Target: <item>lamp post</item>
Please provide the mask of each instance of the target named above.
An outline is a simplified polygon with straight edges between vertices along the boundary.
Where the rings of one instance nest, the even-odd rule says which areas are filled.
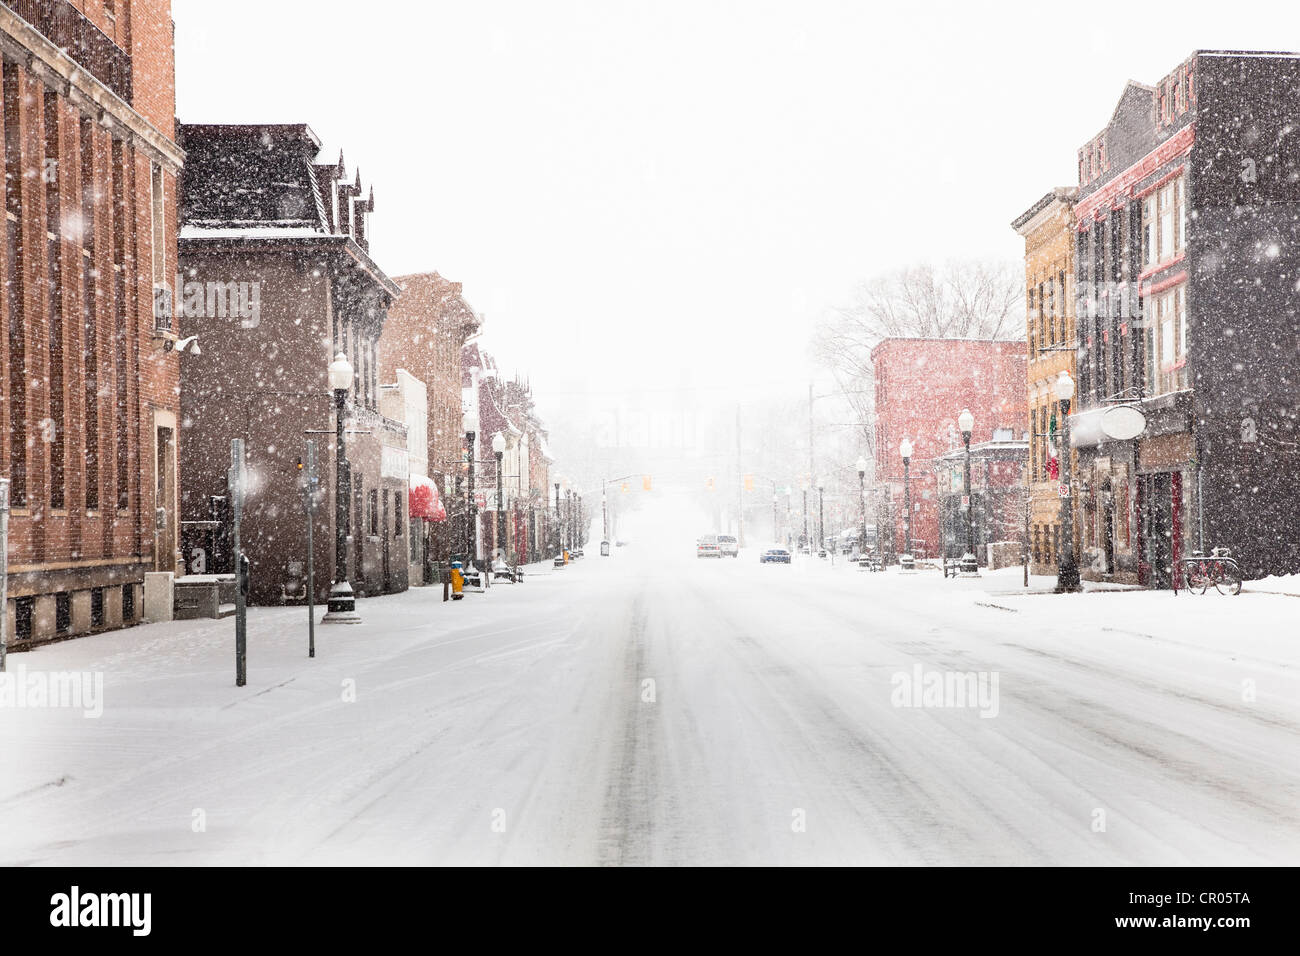
[[[348,553],[346,534],[346,527],[349,511],[350,487],[345,442],[345,419],[346,397],[354,382],[354,369],[343,352],[338,352],[328,367],[328,382],[335,399],[336,435],[335,460],[335,568],[326,610],[321,623],[360,623],[360,617],[356,610],[354,593],[348,579],[347,568]],[[237,569],[239,559],[237,553],[236,559]]]
[[[1076,384],[1066,370],[1062,370],[1054,386],[1056,396],[1060,402],[1062,419],[1061,442],[1058,452],[1060,458],[1061,490],[1060,521],[1063,544],[1058,557],[1058,576],[1056,594],[1082,591],[1079,570],[1075,559],[1073,543],[1072,480],[1069,428],[1069,411]]]
[[[562,533],[561,516],[561,481],[558,480],[554,482],[555,498],[555,510],[553,539],[556,556],[562,554],[563,550],[561,534]]]
[[[607,488],[608,482],[602,478],[601,485],[602,527],[602,545],[601,552],[602,556],[608,556],[608,546],[610,539],[610,530],[608,506],[607,493]]]
[[[910,529],[912,510],[910,496],[910,461],[913,451],[912,443],[905,437],[900,444],[900,450],[903,461],[904,471],[904,518],[905,550],[900,559],[900,569],[911,571],[915,569],[915,562],[912,550],[911,527]]]
[[[505,527],[505,504],[503,486],[503,457],[506,447],[506,440],[503,433],[498,431],[492,438],[492,448],[496,463],[496,473],[497,495],[496,501],[497,515],[495,541],[495,548],[498,557],[504,558],[507,550],[502,546],[506,536]]]
[[[973,416],[969,409],[963,409],[958,418],[958,424],[962,434],[965,448],[964,473],[964,508],[966,515],[967,548],[961,559],[961,570],[963,574],[975,576],[978,572],[978,562],[975,555],[973,517],[973,499],[971,485],[971,460],[970,445],[974,422]]]
[[[476,406],[471,406],[464,414],[464,423],[467,451],[468,472],[467,477],[467,562],[470,567],[477,567],[477,514],[475,480],[475,465],[476,461],[475,442],[480,426],[478,411]]]
[[[856,463],[859,477],[860,515],[860,527],[858,552],[860,556],[865,555],[866,543],[867,538],[866,525],[865,478],[868,463],[864,456],[860,456]]]
[[[566,488],[566,535],[567,547],[570,552],[575,548],[576,517],[574,491],[572,488]]]
[[[811,553],[811,542],[809,536],[809,512],[808,501],[809,479],[806,477],[800,479],[800,485],[803,501],[803,540],[808,546]]]
[[[824,477],[817,477],[816,485],[818,492],[818,503],[819,507],[818,526],[819,535],[818,544],[818,550],[819,556],[825,549],[824,514],[824,487],[825,481]]]

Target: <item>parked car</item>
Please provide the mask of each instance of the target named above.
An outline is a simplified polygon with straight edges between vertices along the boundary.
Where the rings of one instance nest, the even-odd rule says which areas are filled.
[[[780,563],[791,564],[791,554],[785,547],[775,546],[764,549],[760,554],[760,564],[775,563]]]
[[[717,535],[717,542],[720,550],[723,556],[738,557],[739,551],[737,537],[729,535]]]
[[[712,557],[722,558],[722,553],[715,535],[707,535],[697,539],[697,557],[701,558]]]

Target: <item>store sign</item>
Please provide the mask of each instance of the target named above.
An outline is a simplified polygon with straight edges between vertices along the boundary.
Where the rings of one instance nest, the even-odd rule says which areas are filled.
[[[1145,429],[1146,423],[1145,415],[1137,407],[1129,405],[1116,405],[1106,410],[1101,417],[1100,426],[1103,433],[1109,438],[1115,440],[1131,440],[1140,436]]]

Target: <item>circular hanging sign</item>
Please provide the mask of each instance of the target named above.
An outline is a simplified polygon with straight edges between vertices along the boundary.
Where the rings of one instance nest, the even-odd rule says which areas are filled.
[[[1141,435],[1145,428],[1146,418],[1140,409],[1131,405],[1115,405],[1102,414],[1100,425],[1102,432],[1108,437],[1115,440],[1131,440]]]

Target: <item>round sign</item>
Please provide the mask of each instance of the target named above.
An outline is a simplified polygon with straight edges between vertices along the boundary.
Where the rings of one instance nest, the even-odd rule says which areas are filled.
[[[1115,440],[1131,440],[1141,435],[1145,428],[1146,422],[1145,416],[1139,408],[1129,405],[1117,405],[1110,408],[1102,415],[1100,424],[1102,432],[1108,437]]]

